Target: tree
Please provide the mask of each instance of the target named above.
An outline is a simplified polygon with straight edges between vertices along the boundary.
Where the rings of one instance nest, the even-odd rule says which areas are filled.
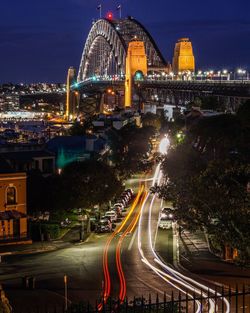
[[[228,115],[221,115],[211,118],[202,119],[190,131],[183,142],[170,150],[162,162],[162,168],[167,184],[153,188],[153,192],[158,192],[161,198],[172,201],[176,209],[176,216],[180,223],[184,223],[189,229],[204,229],[217,240],[222,249],[226,245],[239,249],[241,259],[245,261],[250,258],[250,236],[249,223],[250,219],[249,202],[249,192],[247,192],[247,185],[250,180],[249,152],[249,129],[241,124],[238,116]]]
[[[94,206],[106,203],[122,192],[122,185],[121,181],[117,179],[113,169],[107,165],[99,161],[93,160],[88,160],[88,161],[72,163],[65,167],[61,175],[55,198],[59,200],[60,206],[67,209],[77,207],[90,208]]]
[[[91,116],[83,121],[83,123],[78,121],[75,121],[72,126],[69,130],[69,134],[72,136],[79,136],[84,135],[93,130],[93,125],[92,123],[95,117],[96,116]]]
[[[32,213],[38,211],[45,211],[50,208],[50,199],[49,195],[50,195],[49,183],[50,177],[46,178],[38,171],[32,171],[28,173],[27,184],[27,206],[29,213]]]
[[[150,139],[155,133],[155,129],[150,126],[139,128],[135,126],[128,125],[120,130],[113,130],[109,132],[109,140],[112,152],[112,161],[119,176],[125,178],[141,170],[145,166],[143,166],[148,157],[147,153],[150,151]]]
[[[144,127],[150,126],[155,128],[155,129],[159,131],[161,127],[161,117],[156,114],[150,113],[152,112],[148,112],[142,116],[142,122]]]
[[[224,157],[230,153],[228,152],[235,150],[239,143],[239,136],[241,136],[241,127],[239,121],[235,115],[229,114],[223,114],[210,117],[202,118],[195,124],[191,127],[189,139],[194,143],[194,145],[199,152],[206,155],[208,158],[215,159]]]
[[[240,106],[237,112],[237,116],[239,120],[244,127],[250,128],[250,100],[247,100],[245,103]]]

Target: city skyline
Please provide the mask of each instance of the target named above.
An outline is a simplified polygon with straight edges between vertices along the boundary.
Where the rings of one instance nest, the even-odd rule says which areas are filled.
[[[40,3],[34,3],[28,0],[24,3],[16,3],[14,9],[8,4],[2,4],[5,13],[0,23],[1,33],[1,56],[0,65],[1,71],[0,82],[35,82],[40,81],[65,82],[67,69],[71,65],[78,69],[84,44],[91,26],[91,21],[98,18],[97,6],[101,2],[103,9],[103,17],[108,10],[113,11],[117,15],[116,6],[121,3],[123,8],[123,17],[131,15],[143,23],[154,38],[166,60],[171,62],[175,43],[180,37],[190,37],[193,43],[197,64],[197,69],[221,68],[226,67],[234,68],[239,67],[245,68],[250,66],[249,56],[250,48],[250,43],[245,40],[250,35],[250,24],[247,16],[250,8],[250,4],[243,0],[236,3],[229,3],[223,0],[218,3],[214,0],[207,3],[196,3],[186,4],[182,1],[169,4],[162,0],[153,5],[150,1],[138,1],[134,4],[130,1],[95,1],[88,3],[79,0],[63,1],[54,0],[52,4],[47,0]]]

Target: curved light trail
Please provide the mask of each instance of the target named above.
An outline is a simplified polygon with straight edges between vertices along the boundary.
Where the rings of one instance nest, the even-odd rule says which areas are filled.
[[[152,196],[152,199],[150,203],[148,217],[148,241],[152,254],[154,257],[154,262],[162,267],[166,271],[163,271],[151,263],[149,261],[145,256],[142,248],[141,239],[141,226],[143,219],[143,211],[147,202],[148,202],[150,196],[149,192],[142,206],[142,213],[140,216],[138,231],[138,248],[143,262],[149,267],[162,279],[175,288],[184,293],[187,292],[179,287],[180,285],[191,291],[195,292],[196,294],[200,295],[203,289],[204,293],[205,298],[209,295],[205,292],[209,292],[213,294],[217,294],[217,296],[221,297],[221,295],[213,290],[189,277],[186,276],[163,263],[155,251],[152,242],[152,227],[151,223],[152,209],[157,195]],[[153,179],[152,185],[160,183],[162,176],[160,168],[160,164],[158,164]],[[216,310],[216,305],[214,299],[209,299],[209,313],[214,313]],[[221,301],[224,301],[226,305],[226,313],[230,313],[230,305],[227,299],[223,297]],[[202,306],[200,301],[196,300],[197,309],[196,312],[197,313],[202,311]],[[194,298],[191,294],[187,293],[189,297]],[[197,289],[198,286],[201,289]]]
[[[120,288],[119,299],[121,303],[124,302],[126,295],[126,282],[124,273],[122,268],[121,259],[121,248],[124,238],[130,233],[135,229],[133,228],[135,228],[140,216],[141,210],[139,210],[136,214],[133,219],[124,232],[118,242],[116,249],[116,263],[119,277],[120,283]],[[142,204],[145,198],[145,193],[143,193],[141,198],[140,205],[140,209],[142,206]]]
[[[108,298],[109,298],[111,290],[111,281],[108,263],[108,253],[110,245],[112,241],[118,233],[120,233],[134,211],[141,197],[145,187],[146,186],[142,185],[139,188],[138,194],[134,200],[130,210],[128,214],[118,229],[113,232],[109,237],[106,243],[104,249],[102,265],[103,264],[104,279],[103,292],[102,301],[98,306],[98,311],[102,310],[103,304],[106,303]],[[126,286],[124,274],[121,267],[121,262],[118,258],[117,263],[117,268],[122,288],[121,296],[125,298],[124,291],[123,292],[124,288],[126,291]]]

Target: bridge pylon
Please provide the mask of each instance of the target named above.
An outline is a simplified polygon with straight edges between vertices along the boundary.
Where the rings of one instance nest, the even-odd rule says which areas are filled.
[[[125,88],[125,108],[127,108],[131,107],[132,103],[132,94],[133,80],[136,73],[142,73],[143,75],[147,75],[147,56],[145,50],[145,46],[143,41],[133,41],[129,42],[127,54],[126,59],[126,67]]]
[[[75,117],[76,113],[79,94],[77,91],[72,91],[71,89],[71,85],[76,82],[76,72],[74,68],[72,67],[71,66],[68,70],[67,78],[66,91],[66,105],[65,118],[66,120],[70,120],[71,118]]]

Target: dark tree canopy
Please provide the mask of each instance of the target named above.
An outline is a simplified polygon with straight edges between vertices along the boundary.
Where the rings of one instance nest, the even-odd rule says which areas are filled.
[[[129,125],[119,130],[112,130],[109,134],[110,145],[112,150],[112,160],[119,175],[119,176],[124,178],[129,176],[139,171],[143,168],[143,162],[148,158],[147,154],[150,150],[150,138],[155,135],[155,128],[148,126],[141,128],[134,126]]]
[[[57,210],[61,211],[79,207],[86,208],[90,208],[96,205],[106,203],[114,197],[121,193],[123,188],[120,180],[118,180],[113,169],[104,163],[93,160],[72,163],[65,167],[61,175],[57,175],[45,178],[40,174],[33,175],[29,177],[28,190],[28,206],[31,212],[38,210]]]
[[[237,115],[221,115],[213,117],[201,119],[198,124],[193,127],[187,135],[183,143],[179,144],[170,151],[162,163],[162,168],[165,176],[168,183],[163,186],[155,188],[164,199],[173,201],[176,208],[176,215],[180,223],[184,223],[188,227],[192,229],[205,229],[210,235],[214,237],[221,247],[228,245],[239,250],[241,259],[246,260],[250,258],[250,230],[249,226],[250,222],[250,195],[247,189],[248,182],[250,181],[250,175],[249,154],[245,153],[249,150],[248,132],[244,124],[241,123]]]

